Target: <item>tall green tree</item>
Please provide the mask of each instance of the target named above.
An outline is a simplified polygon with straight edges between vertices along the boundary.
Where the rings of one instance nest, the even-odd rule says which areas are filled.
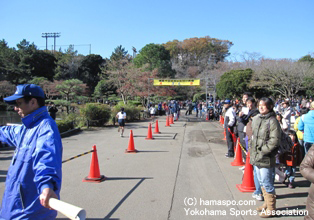
[[[105,63],[105,60],[99,55],[92,54],[85,56],[82,60],[81,64],[78,71],[79,71],[79,79],[83,81],[83,82],[87,84],[88,88],[90,94],[93,94],[94,90],[98,83],[100,79],[100,76],[102,71],[102,67]]]
[[[211,69],[211,67],[219,62],[224,62],[226,57],[228,57],[230,54],[229,50],[233,44],[233,43],[227,40],[221,40],[207,36],[200,38],[191,38],[180,41],[176,40],[170,41],[164,44],[165,48],[170,52],[171,60],[173,69],[180,75],[184,77],[188,77],[188,69],[192,67],[197,67],[200,73],[207,69]]]
[[[49,52],[44,51],[40,50],[36,50],[27,58],[25,62],[29,65],[31,69],[30,74],[31,72],[31,77],[44,77],[51,81],[53,81],[54,75],[55,75],[56,61],[57,61],[53,54]]]
[[[223,74],[220,80],[217,84],[216,88],[217,92],[217,96],[221,99],[227,98],[240,97],[245,91],[249,91],[249,87],[250,83],[253,73],[252,69],[246,69],[244,70],[232,70]]]
[[[110,60],[113,61],[117,61],[125,59],[130,59],[130,55],[129,57],[128,52],[124,47],[121,46],[123,45],[121,45],[117,46],[114,50],[114,53],[113,51],[111,57],[110,55]]]
[[[30,49],[28,49],[26,41],[24,40],[19,44],[18,45],[19,51],[14,48],[9,48],[7,44],[3,39],[0,43],[0,64],[1,78],[6,80],[15,85],[27,82],[31,77],[31,69],[29,65],[26,61],[34,48]]]
[[[63,81],[60,85],[57,85],[56,88],[65,98],[68,102],[73,96],[78,96],[82,94],[84,91],[84,89],[86,86],[83,82],[77,79],[70,79],[72,80],[67,80]]]
[[[57,60],[57,66],[55,72],[55,79],[60,80],[76,79],[80,79],[79,72],[79,68],[84,57],[83,55],[79,55],[72,45],[69,46],[69,47],[64,53],[60,51],[55,53],[55,56]]]
[[[134,58],[133,62],[134,62],[135,66],[139,68],[144,66],[147,65],[147,68],[144,70],[151,71],[155,69],[158,69],[158,73],[157,76],[161,78],[172,78],[175,76],[175,72],[172,68],[171,66],[170,55],[169,51],[167,51],[163,45],[156,44],[150,43],[152,44],[148,44],[141,49],[138,55]]]
[[[314,57],[313,57],[309,54],[305,56],[304,56],[298,60],[301,62],[309,62],[313,67],[314,65]]]

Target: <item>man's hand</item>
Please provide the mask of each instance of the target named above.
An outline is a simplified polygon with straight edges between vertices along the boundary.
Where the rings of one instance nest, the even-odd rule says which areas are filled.
[[[58,199],[57,195],[55,193],[52,189],[48,188],[44,188],[39,198],[40,200],[41,205],[45,207],[46,208],[52,209],[51,208],[49,205],[49,200],[50,198],[54,198]]]

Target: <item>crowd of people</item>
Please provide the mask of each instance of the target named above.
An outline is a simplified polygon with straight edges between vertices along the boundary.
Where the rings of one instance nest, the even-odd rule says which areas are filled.
[[[261,217],[273,217],[276,209],[276,195],[274,183],[276,175],[282,176],[281,183],[292,189],[295,187],[295,178],[296,168],[300,165],[300,170],[302,175],[311,182],[314,183],[314,179],[312,174],[314,171],[314,152],[311,147],[314,142],[314,101],[303,99],[301,103],[294,99],[275,100],[267,97],[255,100],[250,93],[244,93],[241,101],[223,100],[223,105],[222,114],[224,118],[224,129],[226,133],[227,149],[226,158],[233,158],[235,155],[234,149],[235,144],[235,140],[239,140],[242,151],[243,161],[246,162],[246,155],[250,155],[250,162],[253,166],[254,181],[256,190],[252,195],[253,198],[264,202],[262,206],[257,207]],[[307,202],[308,218],[312,219],[314,216],[314,207],[313,203],[314,195],[314,188],[311,187],[310,193]],[[292,128],[291,119],[293,112],[297,117]],[[285,152],[283,146],[285,144],[289,146]],[[289,141],[284,140],[287,136]],[[245,167],[239,168],[244,169]]]
[[[276,205],[276,195],[274,183],[277,175],[282,177],[281,182],[291,189],[295,187],[295,175],[298,165],[302,175],[313,184],[314,182],[314,132],[314,103],[312,99],[276,99],[265,97],[257,100],[249,93],[244,93],[241,100],[233,100],[216,101],[212,100],[195,102],[188,100],[184,102],[173,100],[155,105],[149,103],[148,109],[153,119],[155,115],[173,115],[176,121],[180,116],[180,110],[186,106],[185,115],[191,116],[194,109],[195,117],[211,120],[218,120],[220,114],[224,119],[224,128],[226,135],[227,147],[226,158],[233,158],[235,154],[234,149],[236,139],[241,147],[244,162],[249,159],[249,163],[253,165],[254,182],[256,189],[252,196],[258,200],[264,201],[263,205],[257,208],[261,217],[271,217],[275,215]],[[0,131],[0,141],[8,143],[16,148],[6,179],[6,186],[0,211],[0,219],[54,219],[57,215],[56,211],[49,209],[49,198],[59,198],[60,194],[62,178],[62,142],[57,126],[54,120],[57,110],[53,103],[45,104],[45,94],[41,88],[33,84],[18,85],[16,92],[11,96],[4,98],[5,103],[12,104],[22,119],[22,126],[1,126]],[[306,208],[309,214],[304,218],[314,219],[314,185],[311,184]],[[118,119],[120,136],[123,137],[126,114],[123,107],[116,116]],[[292,127],[291,117],[294,113],[297,117]]]

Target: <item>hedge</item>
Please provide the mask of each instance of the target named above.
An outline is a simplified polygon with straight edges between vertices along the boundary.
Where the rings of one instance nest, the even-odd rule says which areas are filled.
[[[114,118],[116,115],[120,110],[123,106],[125,112],[126,112],[127,117],[126,120],[130,121],[135,120],[139,120],[140,118],[140,113],[142,109],[141,107],[137,107],[134,105],[129,103],[125,105],[123,102],[119,102],[116,106],[115,105],[112,111],[112,117]]]
[[[95,103],[87,103],[85,106],[80,109],[80,111],[83,117],[84,118],[88,121],[88,125],[101,126],[105,125],[109,120],[111,115],[111,110],[109,106],[105,104]]]
[[[56,122],[58,126],[59,132],[62,133],[72,129],[74,129],[74,125],[73,121],[67,120],[60,120],[56,121]]]

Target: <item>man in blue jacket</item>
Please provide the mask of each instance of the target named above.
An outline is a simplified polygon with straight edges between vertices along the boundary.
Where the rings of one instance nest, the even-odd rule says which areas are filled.
[[[303,131],[304,131],[304,137],[303,135],[305,153],[305,155],[314,143],[314,102],[311,102],[310,107],[310,111],[306,114],[302,115],[300,120],[298,124],[298,130]]]
[[[50,198],[59,198],[62,178],[62,147],[61,138],[56,123],[49,115],[45,106],[45,95],[43,91],[39,86],[32,84],[26,84],[22,85],[18,85],[15,94],[3,99],[6,103],[15,105],[14,110],[21,116],[23,125],[19,126],[6,126],[0,127],[0,141],[5,142],[12,146],[16,147],[14,155],[6,177],[6,188],[2,200],[2,206],[0,210],[0,219],[55,219],[57,214],[56,210],[51,210],[48,203]]]

